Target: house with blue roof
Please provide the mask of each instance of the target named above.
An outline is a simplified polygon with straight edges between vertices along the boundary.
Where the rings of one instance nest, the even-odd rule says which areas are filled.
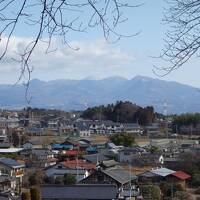
[[[91,146],[87,148],[86,147],[86,152],[89,154],[94,154],[98,153],[97,147],[93,147]]]
[[[68,150],[73,149],[74,146],[71,144],[52,144],[51,146],[52,150]]]

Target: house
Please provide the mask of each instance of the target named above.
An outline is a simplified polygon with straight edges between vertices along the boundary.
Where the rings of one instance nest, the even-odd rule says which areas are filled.
[[[0,120],[0,128],[5,130],[9,127],[7,127],[6,118],[1,117]]]
[[[87,147],[86,150],[87,154],[97,154],[98,152],[97,148],[93,146],[89,146],[91,147]]]
[[[24,156],[24,158],[26,161],[27,166],[43,168],[51,166],[56,164],[57,160],[54,156],[54,155],[53,151],[47,148],[40,148],[36,149],[24,149],[21,153],[22,156]]]
[[[153,169],[149,171],[143,173],[139,175],[138,174],[138,179],[140,183],[145,183],[149,181],[157,184],[161,184],[162,182],[166,182],[171,183],[171,185],[179,184],[180,185],[185,189],[186,187],[186,181],[192,177],[188,174],[182,171],[176,171],[166,168],[156,168],[158,169]]]
[[[200,124],[195,125],[197,126],[189,125],[187,125],[183,126],[185,125],[180,126],[179,130],[181,134],[188,135],[188,134],[193,135],[199,135],[200,133]]]
[[[45,176],[49,178],[54,182],[55,182],[56,178],[59,177],[64,177],[65,173],[66,174],[74,175],[76,178],[77,183],[79,181],[80,181],[85,178],[89,175],[89,170],[82,168],[77,167],[73,168],[70,168],[66,166],[62,163],[59,163],[46,169],[45,170]]]
[[[153,136],[157,136],[160,135],[160,127],[159,123],[154,123],[150,124],[144,127],[144,132],[151,137]]]
[[[1,159],[0,157],[0,170],[1,174],[9,175],[7,176],[12,180],[11,183],[11,188],[19,192],[21,188],[22,180],[22,178],[24,174],[24,169],[25,165],[20,163],[17,161],[13,159],[9,158],[2,157]]]
[[[96,153],[98,154],[93,154],[81,156],[84,157],[82,158],[89,162],[95,164],[102,162],[102,161],[111,160],[111,158],[110,158],[104,154],[102,153]]]
[[[90,137],[91,133],[89,127],[87,123],[83,121],[79,121],[73,124],[74,129],[73,133],[74,131],[74,136],[83,137]]]
[[[8,137],[6,133],[6,130],[4,129],[0,129],[0,148],[10,148],[11,147],[11,143],[9,141]]]
[[[76,168],[81,169],[86,169],[90,171],[96,168],[96,164],[90,163],[82,159],[77,159],[75,160],[67,160],[63,162],[62,163],[63,166],[70,169],[78,169]]]
[[[8,174],[4,174],[0,173],[0,192],[11,190],[13,189],[14,191],[15,187],[15,179],[14,177],[10,177]]]
[[[86,151],[87,148],[91,146],[90,143],[86,140],[78,140],[77,143],[79,150],[84,151]]]
[[[64,150],[60,152],[61,155],[70,159],[76,159],[78,155],[80,152],[77,150]]]
[[[59,120],[57,119],[51,119],[53,120],[49,120],[48,123],[48,128],[52,130],[58,131],[59,125]]]
[[[90,129],[89,131],[87,127],[79,127],[77,131],[76,132],[76,136],[83,137],[90,137],[91,135]]]
[[[135,147],[126,147],[120,150],[119,149],[118,156],[118,161],[122,163],[133,163],[134,158],[138,158],[142,154],[146,152],[146,150],[138,146],[133,146]]]
[[[175,171],[167,168],[155,168],[157,169],[153,169],[149,171],[147,171],[143,173],[138,175],[138,180],[141,182],[147,182],[149,179],[152,183],[153,182],[159,183],[166,180],[167,176],[171,175],[171,174],[175,173]]]
[[[87,138],[88,139],[84,138],[82,138],[78,140],[79,144],[81,142],[83,142],[89,145],[89,146],[93,144],[92,143],[91,140]]]
[[[180,144],[178,143],[176,139],[151,139],[150,141],[150,145],[151,147],[155,147],[164,152],[170,152],[172,153],[177,151],[179,147]]]
[[[47,177],[52,178],[53,178],[54,181],[58,176],[63,176],[66,174],[71,174],[75,176],[76,176],[77,183],[79,181],[80,181],[85,178],[90,174],[90,172],[96,168],[96,166],[95,164],[89,163],[83,160],[79,159],[76,160],[67,160],[63,162],[57,163],[57,164],[46,169],[45,168],[45,173]]]
[[[192,177],[188,174],[182,171],[177,171],[173,173],[168,176],[168,181],[172,183],[177,183],[181,185],[185,190],[186,188],[186,181]]]
[[[119,133],[121,133],[122,132],[124,127],[123,128],[123,124],[116,122],[111,121],[109,120],[105,120],[107,121],[103,121],[103,126],[104,126],[106,130],[106,134]]]
[[[179,148],[181,152],[191,152],[197,150],[199,147],[200,149],[200,145],[198,140],[182,140],[180,143],[180,148]]]
[[[69,150],[74,148],[74,145],[72,144],[52,144],[51,146],[52,150]]]
[[[99,163],[99,165],[102,169],[106,169],[117,166],[119,163],[114,160],[106,160],[108,161],[103,161]]]
[[[77,141],[74,141],[70,139],[66,139],[65,142],[61,143],[61,145],[69,145],[72,147],[69,149],[76,149],[80,146],[79,145]]]
[[[114,185],[106,184],[102,185],[98,184],[82,184],[80,185],[65,186],[61,185],[45,185],[41,187],[41,199],[44,200],[61,200],[59,199],[68,200],[72,200],[70,199],[77,200],[111,200],[118,199],[118,190],[116,186]]]
[[[5,120],[6,124],[8,128],[13,129],[19,127],[19,119],[17,118],[9,118]]]
[[[143,132],[143,131],[141,127],[138,123],[125,123],[124,122],[123,127],[124,132],[128,133],[137,134],[139,135],[144,133]]]
[[[164,163],[165,159],[163,155],[160,153],[155,153],[145,152],[147,153],[143,153],[139,159],[140,161],[140,166],[147,166],[158,167],[162,167]]]
[[[43,129],[42,128],[34,127],[29,127],[25,129],[25,133],[31,136],[41,136],[43,133]]]
[[[182,161],[180,157],[180,154],[175,156],[169,157],[165,157],[164,160],[164,166],[168,168],[177,169],[177,166],[181,166],[181,163]]]
[[[133,183],[135,183],[137,179],[137,178],[134,174],[124,170],[123,168],[116,166],[104,170],[104,169],[99,168],[95,170],[86,178],[79,182],[82,184],[112,184],[117,186],[119,190],[120,189],[127,188],[130,186],[130,182]]]
[[[14,154],[12,153],[20,154],[23,150],[23,148],[2,148],[1,147],[0,152],[1,155],[6,154]]]
[[[131,150],[123,152],[120,152],[118,156],[118,161],[122,163],[131,163],[133,166],[138,167],[150,166],[154,167],[163,166],[164,162],[164,158],[162,154],[156,153],[145,152],[143,153],[139,152],[135,152]]]
[[[31,149],[42,148],[43,146],[43,144],[41,140],[31,140],[33,141],[29,141],[24,144],[23,143],[23,148],[26,149]]]

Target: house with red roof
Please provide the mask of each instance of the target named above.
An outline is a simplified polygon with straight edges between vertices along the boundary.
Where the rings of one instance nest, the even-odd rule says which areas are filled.
[[[139,182],[144,183],[148,181],[154,182],[155,183],[168,182],[174,184],[180,184],[184,189],[186,186],[186,182],[191,176],[185,172],[181,171],[176,171],[166,168],[158,168],[147,171],[138,175],[138,178]]]
[[[177,171],[173,173],[168,176],[168,179],[170,182],[180,184],[184,189],[186,186],[186,181],[191,178],[191,176],[185,172],[181,171]]]
[[[91,170],[96,169],[96,164],[90,163],[85,160],[81,159],[77,159],[73,160],[67,160],[63,162],[62,161],[62,165],[66,167],[67,168],[71,169],[75,169],[77,168]]]
[[[60,153],[64,158],[75,159],[76,159],[78,155],[80,152],[79,151],[75,149],[70,149],[72,150],[64,150],[60,151]]]

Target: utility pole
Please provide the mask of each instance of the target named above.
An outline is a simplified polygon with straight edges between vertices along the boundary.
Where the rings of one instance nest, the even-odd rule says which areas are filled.
[[[193,126],[191,123],[190,130],[190,140],[192,138]]]
[[[132,194],[132,186],[131,182],[132,178],[131,165],[130,163],[129,167],[130,175],[129,173],[130,177],[130,197],[129,195],[130,200],[131,200]]]
[[[78,154],[77,152],[76,165],[76,174],[77,172],[76,177],[76,183],[78,183],[78,178],[79,174],[78,167]]]
[[[173,187],[173,181],[172,179],[171,186],[171,200],[173,200],[174,196]]]

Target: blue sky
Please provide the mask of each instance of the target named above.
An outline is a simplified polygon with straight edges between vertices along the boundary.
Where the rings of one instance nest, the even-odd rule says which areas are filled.
[[[87,33],[74,33],[70,35],[69,41],[74,47],[78,47],[80,51],[75,51],[66,47],[62,46],[55,52],[50,55],[45,55],[43,52],[44,48],[41,43],[36,50],[32,58],[32,63],[34,70],[32,74],[32,78],[37,78],[43,80],[66,79],[81,79],[86,77],[99,79],[111,76],[122,76],[130,79],[137,75],[150,76],[148,77],[159,78],[152,71],[154,65],[159,66],[166,65],[161,60],[151,57],[154,56],[158,56],[164,44],[163,38],[167,27],[162,24],[163,8],[166,6],[164,0],[154,0],[152,1],[146,0],[141,7],[128,10],[126,15],[129,19],[129,21],[121,26],[120,31],[125,34],[131,34],[140,31],[142,32],[138,35],[130,38],[122,38],[117,44],[109,44],[104,40],[103,35],[100,29],[92,29]],[[6,58],[0,62],[0,83],[14,83],[19,73],[20,66],[15,63],[12,60],[8,59],[16,54],[14,52],[24,46],[24,42],[29,41],[33,34],[33,30],[20,25],[19,26],[13,36],[8,54]],[[198,75],[200,71],[199,68],[199,60],[194,58],[181,68],[162,78],[164,80],[176,81],[187,84],[192,85],[196,87],[200,87],[200,83]],[[57,40],[53,43],[56,47]]]

